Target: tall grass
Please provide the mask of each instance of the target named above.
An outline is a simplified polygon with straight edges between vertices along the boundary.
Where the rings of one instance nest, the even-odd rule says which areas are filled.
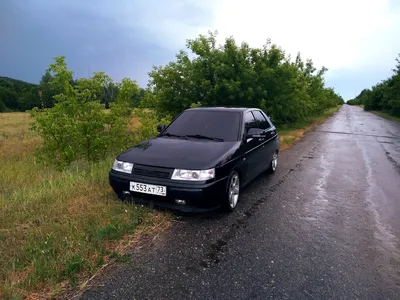
[[[61,172],[50,166],[44,166],[34,158],[33,151],[41,142],[40,137],[29,131],[29,115],[24,113],[0,114],[0,295],[0,299],[17,296],[24,297],[36,292],[45,292],[49,295],[59,292],[68,284],[76,284],[82,276],[91,274],[109,259],[112,254],[138,232],[157,226],[162,228],[168,226],[168,215],[152,211],[144,207],[123,203],[117,199],[108,184],[108,173],[114,157],[95,164],[82,161],[77,162]]]
[[[400,122],[400,117],[394,116],[388,113],[389,112],[381,111],[370,111],[370,112],[375,114],[381,117],[392,121],[399,122]]]

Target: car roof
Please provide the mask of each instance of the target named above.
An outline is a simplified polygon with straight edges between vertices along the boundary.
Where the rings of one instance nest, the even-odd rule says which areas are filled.
[[[259,110],[259,108],[253,108],[235,107],[199,107],[195,108],[190,108],[186,110],[191,111],[195,110],[212,111],[219,111],[236,112],[244,112],[250,110],[255,110],[255,109]]]

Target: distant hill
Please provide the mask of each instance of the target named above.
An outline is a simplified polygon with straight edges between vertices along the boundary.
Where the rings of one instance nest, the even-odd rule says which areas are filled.
[[[38,94],[39,86],[35,84],[29,83],[19,80],[7,77],[0,77],[0,112],[7,111],[24,111],[40,105],[40,98]]]
[[[37,87],[39,85],[30,83],[24,81],[11,78],[7,77],[4,77],[0,76],[0,87],[4,87],[9,89],[12,90],[18,91],[23,90],[27,88]]]

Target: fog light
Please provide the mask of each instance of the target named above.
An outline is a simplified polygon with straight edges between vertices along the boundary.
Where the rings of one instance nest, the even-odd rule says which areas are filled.
[[[184,200],[176,199],[175,202],[176,204],[185,205],[186,203],[186,201]]]
[[[130,192],[128,191],[122,191],[122,199],[125,201],[129,201],[133,198],[130,197],[132,197]]]

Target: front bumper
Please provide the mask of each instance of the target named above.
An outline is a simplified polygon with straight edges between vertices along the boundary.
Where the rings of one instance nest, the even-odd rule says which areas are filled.
[[[209,183],[189,182],[182,182],[174,180],[142,176],[122,173],[111,170],[109,173],[109,181],[112,188],[119,198],[123,198],[123,192],[129,191],[136,203],[146,204],[189,212],[199,212],[211,210],[219,207],[224,196],[227,183],[227,177]],[[139,182],[149,184],[166,186],[167,190],[166,196],[161,196],[139,193],[130,191],[130,181]],[[185,200],[187,204],[176,204],[175,199]]]

